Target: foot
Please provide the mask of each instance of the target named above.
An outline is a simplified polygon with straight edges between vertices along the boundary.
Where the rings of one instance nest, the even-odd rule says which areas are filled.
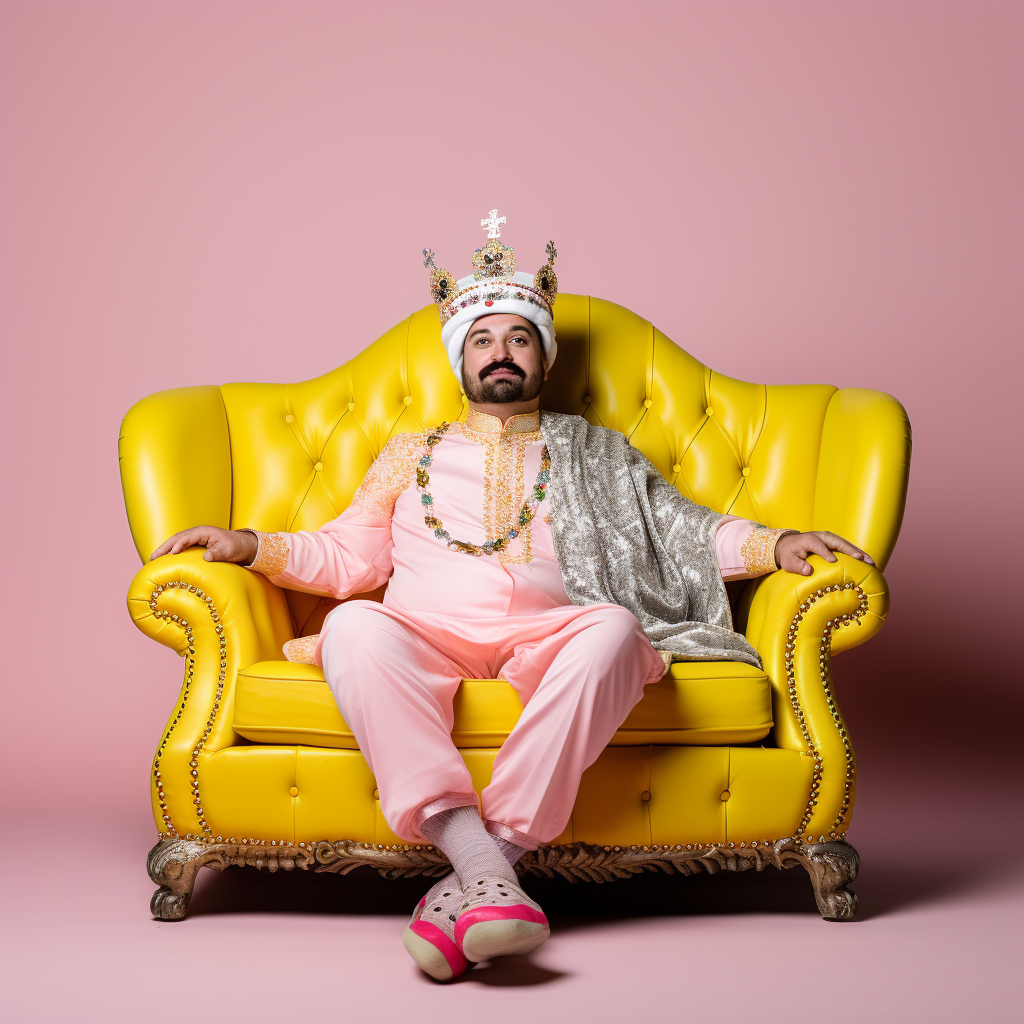
[[[467,961],[478,962],[503,955],[526,954],[538,948],[547,938],[550,932],[548,920],[539,905],[525,894],[519,885],[500,876],[482,876],[464,889],[464,899],[458,912],[454,930],[455,942]]]
[[[449,981],[466,973],[472,965],[461,952],[455,938],[455,924],[459,908],[466,899],[457,875],[453,872],[432,887],[417,905],[403,935],[403,944],[418,965],[426,974],[439,981]]]

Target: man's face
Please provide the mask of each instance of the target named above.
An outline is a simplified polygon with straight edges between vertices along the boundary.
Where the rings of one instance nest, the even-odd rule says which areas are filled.
[[[468,400],[483,404],[502,404],[532,400],[540,394],[544,377],[543,349],[535,326],[524,318],[514,314],[492,314],[475,320],[467,336],[463,353],[463,386]]]

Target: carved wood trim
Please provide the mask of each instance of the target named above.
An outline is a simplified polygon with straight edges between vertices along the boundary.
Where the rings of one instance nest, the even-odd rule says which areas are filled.
[[[849,920],[857,913],[857,895],[846,887],[857,875],[859,860],[856,850],[846,842],[804,844],[792,838],[759,845],[738,847],[717,844],[701,849],[687,849],[681,846],[607,847],[584,843],[543,847],[524,855],[517,866],[519,873],[562,877],[570,881],[606,882],[650,871],[691,875],[699,872],[740,871],[803,866],[810,876],[821,916],[829,920]],[[234,864],[272,871],[297,869],[344,874],[367,865],[388,878],[419,875],[440,876],[451,869],[447,858],[434,847],[386,847],[351,841],[323,841],[302,846],[290,845],[210,843],[165,836],[150,852],[147,864],[151,878],[159,887],[150,904],[155,917],[168,920],[184,918],[199,867],[207,866],[219,871]]]

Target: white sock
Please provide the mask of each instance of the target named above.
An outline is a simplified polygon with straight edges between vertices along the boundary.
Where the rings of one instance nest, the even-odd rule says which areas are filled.
[[[487,875],[496,875],[514,883],[518,882],[515,871],[491,834],[487,832],[475,806],[462,806],[440,812],[424,820],[419,828],[424,836],[447,856],[464,887],[474,884]]]

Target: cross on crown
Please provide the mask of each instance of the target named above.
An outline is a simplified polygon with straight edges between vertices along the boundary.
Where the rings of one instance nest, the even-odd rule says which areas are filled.
[[[496,239],[500,237],[500,225],[505,224],[507,218],[504,216],[498,218],[496,209],[492,209],[489,213],[488,218],[481,219],[480,223],[481,227],[487,227],[488,231],[487,239]]]

